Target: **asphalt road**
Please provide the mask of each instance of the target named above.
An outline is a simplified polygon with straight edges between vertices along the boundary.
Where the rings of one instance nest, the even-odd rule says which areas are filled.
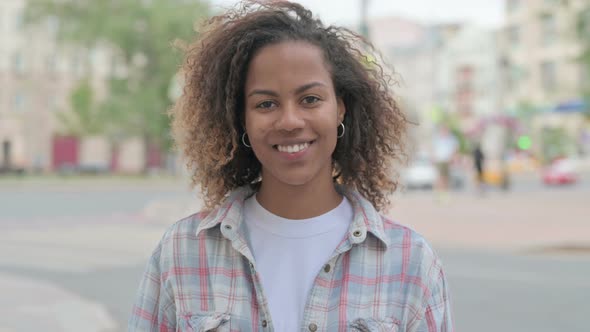
[[[33,185],[11,187],[0,184],[0,232],[11,236],[1,241],[0,272],[45,281],[105,306],[123,331],[147,257],[165,227],[164,224],[141,224],[137,217],[145,205],[158,200],[185,200],[193,195],[181,184],[161,186],[111,186],[37,187]],[[454,250],[446,248],[436,248],[444,262],[451,289],[457,331],[512,331],[519,332],[588,331],[588,316],[590,312],[590,254],[573,252],[562,254],[469,250]],[[562,190],[588,197],[590,190],[587,182],[572,187],[548,189],[530,179],[521,179],[513,189],[515,199],[529,191],[548,190]],[[36,260],[42,253],[47,255]]]

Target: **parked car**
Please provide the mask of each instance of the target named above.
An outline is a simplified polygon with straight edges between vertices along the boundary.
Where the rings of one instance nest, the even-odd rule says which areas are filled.
[[[407,189],[433,189],[438,178],[438,172],[434,164],[426,157],[417,157],[402,173],[402,181]]]
[[[544,184],[549,185],[561,185],[572,184],[577,182],[578,178],[575,167],[575,162],[571,159],[564,158],[560,158],[555,160],[545,168],[542,171],[542,180]]]
[[[415,189],[423,189],[430,190],[435,187],[439,177],[438,169],[434,163],[426,156],[417,156],[401,174],[402,181],[406,188],[410,190]],[[457,165],[451,165],[450,170],[450,187],[455,190],[463,188],[465,182],[463,172],[459,169]]]

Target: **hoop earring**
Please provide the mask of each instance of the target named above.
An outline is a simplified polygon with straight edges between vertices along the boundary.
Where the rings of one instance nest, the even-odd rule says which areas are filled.
[[[337,138],[342,138],[344,136],[345,132],[345,127],[342,121],[339,126],[340,127],[342,127],[342,132],[341,134],[337,134]]]
[[[245,140],[246,134],[246,132],[244,132],[241,138],[243,145],[248,148],[251,148],[251,145],[247,144]]]

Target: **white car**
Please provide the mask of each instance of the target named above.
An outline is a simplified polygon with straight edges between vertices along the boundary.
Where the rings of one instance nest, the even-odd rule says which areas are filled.
[[[401,172],[401,176],[402,182],[406,188],[410,190],[415,189],[425,189],[430,190],[434,188],[439,178],[439,173],[436,166],[428,157],[420,156],[413,160],[407,168]],[[458,190],[462,189],[465,181],[463,171],[456,165],[450,165],[450,188],[454,190]]]
[[[407,189],[433,189],[438,178],[438,171],[433,163],[427,157],[417,157],[402,173],[402,181]]]

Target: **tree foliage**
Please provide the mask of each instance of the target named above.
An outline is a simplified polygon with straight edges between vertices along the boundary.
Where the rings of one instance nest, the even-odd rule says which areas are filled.
[[[94,94],[92,88],[87,80],[83,80],[74,90],[71,94],[70,99],[71,111],[68,112],[64,111],[57,113],[57,117],[63,126],[67,134],[72,134],[78,136],[86,136],[104,133],[104,119],[102,119],[103,114],[97,106],[94,99]]]
[[[108,48],[118,57],[124,70],[122,75],[114,75],[110,78],[108,98],[98,107],[101,113],[100,119],[107,122],[101,128],[108,133],[131,135],[140,135],[150,142],[166,146],[169,142],[169,123],[166,112],[170,104],[168,89],[180,62],[180,52],[175,52],[173,44],[175,40],[187,41],[193,38],[195,23],[209,14],[208,4],[202,1],[172,0],[29,0],[27,10],[27,19],[31,22],[39,22],[49,17],[55,17],[59,23],[58,40],[64,43],[90,48],[99,46]],[[83,93],[89,93],[83,88],[74,99],[79,99]],[[81,128],[92,130],[97,128]]]

